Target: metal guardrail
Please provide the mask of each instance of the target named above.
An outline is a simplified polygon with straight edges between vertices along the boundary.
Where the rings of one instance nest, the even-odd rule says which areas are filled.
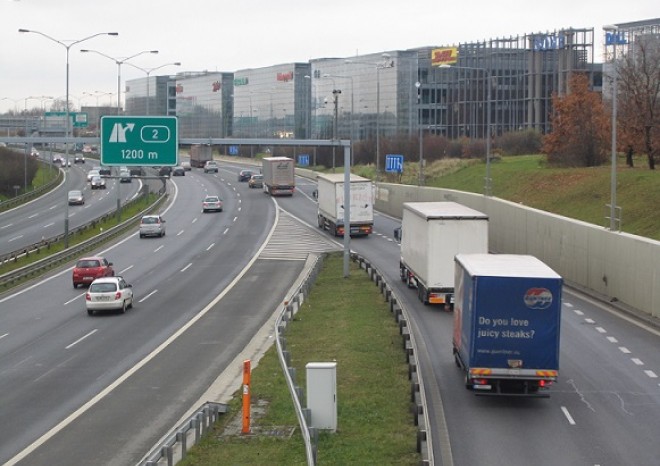
[[[123,233],[141,218],[141,216],[154,211],[167,197],[167,193],[161,192],[159,198],[152,204],[145,209],[134,216],[100,234],[81,243],[10,272],[0,275],[0,290],[7,288],[18,282],[27,278],[31,278],[42,274],[46,271],[61,264],[69,261],[74,257],[86,251],[93,249],[98,245],[110,239]],[[135,202],[142,201],[141,197],[135,200]]]
[[[58,176],[53,180],[33,190],[10,199],[0,202],[0,212],[8,210],[14,207],[36,198],[48,191],[58,184],[62,182],[63,178],[63,173],[58,167]]]
[[[145,466],[154,466],[165,463],[169,466],[172,466],[178,462],[178,458],[185,458],[188,449],[198,443],[203,437],[219,419],[221,415],[227,413],[228,407],[226,404],[207,402],[195,412],[192,416],[165,438],[165,440],[155,449],[147,455],[147,459],[139,464]]]

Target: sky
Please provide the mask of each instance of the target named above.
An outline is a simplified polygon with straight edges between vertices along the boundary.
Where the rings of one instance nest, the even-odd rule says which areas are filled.
[[[657,0],[635,0],[629,4],[613,0],[562,0],[531,2],[527,0],[460,0],[452,2],[445,0],[278,0],[189,0],[185,1],[159,0],[0,0],[0,111],[39,107],[48,110],[52,98],[64,100],[66,93],[66,52],[69,45],[69,94],[74,109],[84,105],[116,105],[118,76],[123,90],[125,80],[145,77],[147,73],[125,64],[120,67],[115,63],[146,50],[158,50],[159,54],[143,54],[126,61],[147,70],[179,61],[180,67],[168,65],[152,72],[151,76],[186,71],[234,71],[309,60],[315,58],[344,57],[427,46],[445,46],[571,28],[582,29],[595,28],[595,62],[602,62],[603,25],[660,18],[660,7]],[[76,41],[104,32],[118,32],[116,37],[103,35],[72,45]],[[62,43],[57,43],[38,34],[17,32],[20,28],[38,31]],[[103,53],[112,59],[93,53],[80,53],[81,48]]]

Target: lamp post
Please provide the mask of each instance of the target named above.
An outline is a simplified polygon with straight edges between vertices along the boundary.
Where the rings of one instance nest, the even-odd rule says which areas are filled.
[[[135,65],[131,63],[125,63],[146,73],[147,77],[147,86],[146,109],[146,115],[150,115],[150,74],[154,71],[169,66],[179,66],[182,64],[179,62],[171,62],[173,63],[168,63],[161,65],[157,67],[146,69]]]
[[[492,192],[491,165],[491,117],[491,71],[487,68],[482,68],[442,64],[439,68],[449,68],[470,70],[474,70],[483,72],[485,76],[487,85],[486,108],[487,115],[486,120],[486,170],[484,192],[485,196],[491,196]]]
[[[351,165],[353,165],[354,155],[354,149],[353,151],[354,143],[353,131],[354,123],[353,125],[354,111],[354,82],[352,76],[336,75],[324,74],[323,77],[336,78],[345,79],[349,79],[351,82],[351,114],[349,123],[350,125],[349,136],[350,140],[351,152]]]
[[[145,50],[137,53],[128,57],[121,59],[112,57],[101,52],[94,50],[86,49],[82,49],[81,52],[84,53],[95,53],[99,55],[109,59],[115,62],[118,66],[117,94],[117,115],[120,115],[121,111],[121,65],[132,59],[144,54],[150,53],[153,54],[159,54],[158,50]]]
[[[390,54],[384,52],[381,56],[386,61],[378,63],[364,62],[349,60],[344,61],[349,64],[355,63],[360,64],[375,65],[376,73],[376,85],[377,83],[376,92],[376,166],[376,181],[379,181],[380,171],[380,70],[382,69],[394,67],[394,61],[389,60]]]
[[[66,156],[65,163],[68,167],[69,153],[69,141],[71,125],[70,118],[69,89],[69,53],[72,46],[99,36],[105,35],[114,36],[118,36],[118,32],[102,32],[91,35],[78,40],[68,41],[62,41],[54,38],[49,35],[38,31],[25,29],[18,29],[19,33],[32,33],[37,34],[66,48],[66,101],[65,105],[66,109],[65,134],[67,140],[65,144],[65,152]],[[69,215],[68,206],[68,198],[65,202],[65,209],[64,236],[65,248],[68,248]]]
[[[423,132],[422,128],[421,91],[421,83],[422,82],[418,81],[414,84],[417,89],[418,114],[419,146],[419,167],[418,182],[418,186],[422,186],[424,182],[423,167]]]
[[[616,223],[616,205],[617,189],[616,185],[617,171],[616,147],[617,143],[617,68],[616,56],[619,39],[618,27],[615,25],[607,25],[602,28],[607,34],[606,39],[606,43],[610,43],[613,49],[612,60],[612,97],[611,138],[611,191],[609,229],[612,231],[618,230]]]

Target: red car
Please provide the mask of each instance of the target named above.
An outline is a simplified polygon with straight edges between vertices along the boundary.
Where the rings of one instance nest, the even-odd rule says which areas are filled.
[[[103,257],[87,257],[79,259],[75,267],[74,267],[72,275],[73,287],[76,288],[80,285],[90,285],[96,278],[114,276],[115,274],[112,266],[113,264]]]

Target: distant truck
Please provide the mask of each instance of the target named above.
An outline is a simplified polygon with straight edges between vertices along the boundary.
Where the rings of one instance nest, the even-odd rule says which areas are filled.
[[[327,230],[334,236],[343,236],[345,231],[344,218],[344,174],[321,174],[317,175],[318,186],[317,190],[318,210],[318,227]],[[350,226],[349,235],[354,236],[363,236],[371,234],[373,229],[373,186],[371,180],[351,174],[350,179]]]
[[[394,236],[401,240],[400,278],[408,287],[417,289],[419,299],[425,304],[436,304],[444,306],[448,310],[452,310],[454,303],[454,256],[460,253],[488,253],[488,215],[454,202],[411,202],[403,204],[402,227]]]
[[[559,368],[560,323],[563,280],[558,274],[537,258],[528,255],[460,254],[455,257],[456,289],[456,299],[454,311],[453,350],[456,364],[465,371],[465,387],[481,394],[531,396],[550,396],[545,391],[557,380]]]
[[[191,167],[203,168],[206,162],[213,159],[212,150],[212,146],[207,144],[193,144],[190,148],[190,163]]]
[[[295,189],[295,163],[293,159],[286,157],[266,157],[262,159],[263,191],[272,196],[285,195],[292,196]]]

